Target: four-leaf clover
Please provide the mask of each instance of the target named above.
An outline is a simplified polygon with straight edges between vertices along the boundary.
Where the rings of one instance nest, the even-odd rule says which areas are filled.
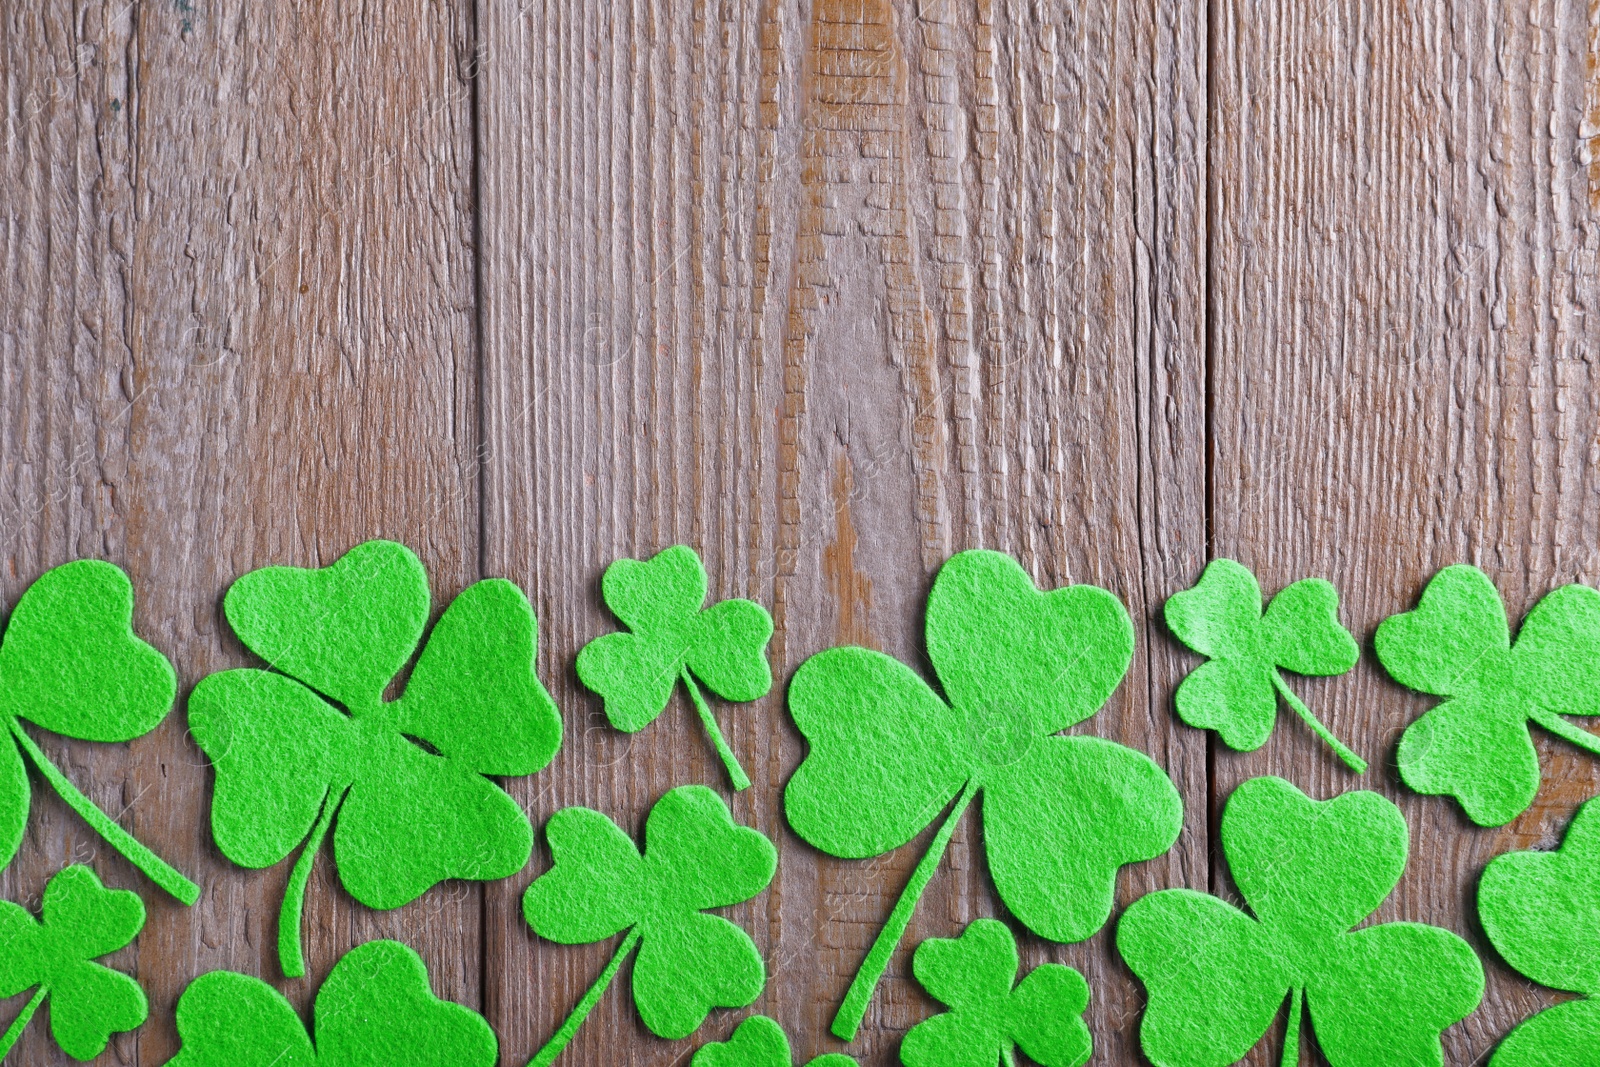
[[[373,908],[398,908],[446,878],[494,880],[517,872],[531,855],[532,829],[520,805],[484,775],[528,775],[547,765],[559,746],[562,726],[554,704],[533,673],[536,620],[522,591],[503,579],[480,580],[463,591],[438,620],[399,699],[384,701],[384,689],[411,657],[429,619],[428,577],[416,557],[401,544],[375,540],[358,546],[326,569],[269,567],[238,578],[225,597],[224,610],[234,631],[275,670],[231,670],[206,677],[188,701],[191,733],[217,769],[211,824],[217,845],[232,861],[254,869],[278,863],[310,835],[289,879],[279,926],[279,954],[285,976],[304,974],[299,931],[304,892],[314,858],[337,812],[334,851],[341,882],[355,899]]]
[[[1001,1062],[1014,1067],[1016,1047],[1043,1067],[1081,1067],[1093,1051],[1089,1030],[1081,1017],[1089,1002],[1088,984],[1076,970],[1060,964],[1044,963],[1016,982],[1020,959],[1010,928],[995,919],[978,919],[956,939],[927,939],[919,945],[912,960],[916,978],[928,993],[952,1009],[913,1026],[903,1040],[899,1056],[906,1067],[992,1067]]]
[[[746,599],[725,600],[703,610],[709,583],[699,556],[688,546],[666,548],[648,561],[617,559],[605,570],[601,592],[608,607],[631,631],[604,635],[588,643],[577,656],[576,671],[583,684],[603,697],[606,714],[614,727],[632,734],[653,722],[662,713],[676,685],[682,681],[735,787],[743,791],[750,783],[714,719],[700,690],[700,683],[727,700],[745,702],[759,699],[769,691],[772,681],[764,650],[773,633],[773,620],[763,607]]]
[[[90,868],[74,864],[54,874],[43,893],[41,921],[37,921],[21,905],[0,901],[0,997],[9,997],[35,985],[38,990],[0,1040],[0,1060],[5,1057],[44,1000],[49,997],[51,1033],[62,1050],[78,1061],[91,1061],[105,1049],[111,1033],[135,1029],[145,1021],[149,1010],[143,991],[133,978],[92,961],[127,946],[144,926],[146,912],[138,895],[128,890],[107,890]]]
[[[711,1042],[697,1050],[689,1067],[792,1067],[790,1044],[781,1026],[769,1017],[757,1015],[744,1020],[727,1042]],[[805,1067],[858,1067],[854,1057],[839,1053],[827,1053],[811,1059]]]
[[[1178,714],[1192,727],[1215,730],[1224,743],[1237,751],[1252,751],[1264,744],[1273,729],[1279,695],[1356,773],[1364,773],[1368,764],[1337,739],[1313,714],[1283,680],[1279,668],[1303,675],[1335,675],[1349,672],[1359,659],[1359,646],[1338,620],[1338,594],[1330,583],[1320,578],[1304,578],[1280,590],[1263,612],[1261,591],[1251,571],[1231,559],[1214,559],[1193,588],[1170,596],[1163,609],[1168,626],[1184,644],[1209,659],[1183,679],[1174,698]]]
[[[999,895],[1016,918],[1036,934],[1062,942],[1090,937],[1109,917],[1118,867],[1158,856],[1175,842],[1182,823],[1182,802],[1167,775],[1147,755],[1098,737],[1057,735],[1097,712],[1120,681],[1131,659],[1135,634],[1126,611],[1112,593],[1084,584],[1041,593],[1016,561],[999,553],[974,549],[952,557],[939,572],[926,605],[926,644],[943,696],[913,670],[882,653],[852,646],[823,651],[802,664],[789,686],[789,710],[811,749],[787,786],[784,803],[790,824],[802,838],[830,855],[853,859],[876,856],[905,844],[955,802],[869,953],[832,1025],[837,1037],[853,1039],[874,989],[967,805],[981,792],[985,854]]]
[[[545,828],[555,865],[530,885],[524,898],[524,917],[538,935],[561,944],[587,944],[628,931],[610,963],[554,1036],[534,1058],[529,1067],[548,1067],[565,1047],[635,946],[640,947],[632,978],[633,997],[642,1021],[656,1035],[674,1040],[693,1033],[713,1007],[743,1007],[755,1001],[766,983],[765,964],[749,935],[728,920],[704,911],[747,901],[766,889],[776,870],[777,852],[760,832],[735,825],[724,801],[704,786],[682,786],[663,794],[647,816],[643,855],[627,834],[601,813],[583,807],[568,807],[552,815]]]
[[[1525,810],[1536,795],[1540,780],[1539,762],[1526,724],[1531,721],[1587,751],[1600,754],[1600,738],[1559,717],[1600,715],[1600,593],[1581,585],[1566,585],[1547,594],[1525,617],[1514,645],[1502,601],[1490,579],[1474,566],[1457,564],[1441,571],[1428,583],[1415,610],[1390,617],[1379,626],[1373,642],[1382,665],[1395,680],[1410,688],[1447,698],[1406,728],[1396,752],[1399,771],[1406,784],[1420,793],[1454,795],[1472,820],[1482,826],[1504,825]]]
[[[1237,1061],[1261,1039],[1288,994],[1289,1012],[1282,1064],[1297,1065],[1302,1002],[1308,1005],[1317,1042],[1333,1067],[1383,1063],[1442,1064],[1441,1032],[1473,1011],[1485,991],[1482,966],[1467,943],[1450,931],[1418,923],[1394,922],[1350,930],[1377,909],[1397,884],[1407,859],[1407,827],[1396,805],[1374,792],[1355,791],[1318,803],[1281,778],[1265,777],[1246,781],[1229,797],[1219,833],[1233,879],[1251,914],[1211,896],[1185,889],[1162,890],[1142,897],[1127,909],[1117,927],[1117,948],[1147,989],[1150,1000],[1141,1028],[1141,1046],[1156,1067],[1217,1067]]]

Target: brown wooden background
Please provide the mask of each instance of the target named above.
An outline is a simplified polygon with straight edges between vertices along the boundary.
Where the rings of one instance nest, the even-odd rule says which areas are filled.
[[[397,0],[393,3],[0,0],[0,612],[45,568],[81,556],[113,559],[133,575],[140,631],[175,660],[185,692],[207,672],[249,662],[218,611],[228,582],[263,564],[319,565],[375,535],[405,540],[432,570],[437,606],[479,575],[508,575],[531,594],[542,626],[539,671],[563,709],[569,740],[550,770],[507,785],[538,824],[567,803],[594,805],[635,827],[663,789],[690,780],[724,787],[719,764],[681,698],[651,730],[618,735],[570,670],[578,646],[614,626],[597,597],[604,564],[684,540],[704,551],[716,596],[751,595],[774,608],[780,678],[817,649],[857,641],[921,664],[921,604],[938,563],[969,545],[1013,552],[1042,584],[1095,581],[1120,595],[1141,625],[1134,668],[1105,711],[1081,727],[1152,752],[1185,796],[1186,831],[1170,855],[1124,872],[1120,900],[1170,884],[1228,890],[1210,832],[1222,800],[1243,777],[1277,772],[1319,797],[1366,785],[1399,801],[1413,829],[1413,862],[1379,919],[1421,919],[1454,928],[1485,953],[1490,989],[1481,1010],[1445,1035],[1450,1064],[1478,1063],[1509,1026],[1554,999],[1496,961],[1472,915],[1476,875],[1501,850],[1554,844],[1577,803],[1600,790],[1600,762],[1541,736],[1545,784],[1533,809],[1502,831],[1471,828],[1453,803],[1400,789],[1392,765],[1397,735],[1429,702],[1387,683],[1370,655],[1370,632],[1451,561],[1484,566],[1517,614],[1553,585],[1600,576],[1600,0],[1471,2],[983,0]],[[220,858],[207,825],[211,777],[178,709],[154,734],[122,747],[45,738],[44,746],[100,805],[206,887],[192,911],[158,894],[39,785],[26,843],[0,881],[3,897],[34,902],[50,872],[75,859],[147,897],[150,925],[124,954],[153,999],[150,1023],[114,1041],[101,1063],[160,1065],[177,1049],[171,1008],[191,977],[219,966],[264,975],[303,1005],[335,959],[359,941],[393,935],[422,951],[440,994],[482,1008],[516,1066],[554,1029],[612,950],[537,944],[520,919],[519,895],[548,857],[503,883],[449,883],[394,913],[354,906],[322,858],[307,905],[310,980],[282,982],[272,949],[287,866],[249,873]],[[1368,653],[1353,676],[1295,686],[1375,767],[1357,780],[1289,716],[1257,754],[1230,753],[1174,719],[1171,690],[1193,662],[1158,624],[1159,605],[1216,554],[1246,561],[1270,590],[1311,573],[1333,579]],[[754,785],[732,807],[780,842],[780,871],[769,893],[733,912],[766,953],[774,977],[757,1008],[783,1021],[803,1058],[834,1048],[826,1023],[922,846],[870,863],[823,858],[783,828],[780,789],[803,753],[779,688],[758,706],[718,710]],[[1091,978],[1097,1063],[1134,1064],[1142,992],[1111,949],[1110,928],[1079,946],[1027,942],[1026,959],[1070,962]],[[905,947],[998,909],[969,816],[919,910]],[[650,1038],[619,986],[591,1017],[564,1064],[685,1064],[696,1044]],[[935,1009],[910,980],[903,947],[851,1052],[890,1065],[901,1032]],[[60,1063],[41,1014],[10,1062]],[[723,1038],[746,1012],[717,1012],[696,1037]],[[1281,1024],[1249,1061],[1277,1063]]]

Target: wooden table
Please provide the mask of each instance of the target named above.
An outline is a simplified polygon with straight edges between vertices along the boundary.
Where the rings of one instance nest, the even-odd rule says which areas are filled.
[[[1448,1063],[1479,1063],[1508,1027],[1554,999],[1498,962],[1473,915],[1476,876],[1502,850],[1553,846],[1578,803],[1600,789],[1600,762],[1541,735],[1544,787],[1528,813],[1499,831],[1473,828],[1451,801],[1404,790],[1392,764],[1396,737],[1430,702],[1385,680],[1369,638],[1441,565],[1469,560],[1491,573],[1515,617],[1557,583],[1600,580],[1600,17],[1595,1],[1476,4],[880,0],[317,4],[18,2],[0,10],[0,611],[48,566],[85,556],[121,563],[136,583],[138,628],[176,662],[183,694],[207,672],[251,662],[220,617],[220,597],[234,577],[265,564],[321,565],[372,536],[406,541],[431,569],[437,606],[480,575],[509,576],[531,595],[541,624],[539,672],[562,707],[569,739],[551,769],[506,784],[538,824],[564,804],[598,806],[632,828],[670,785],[722,782],[720,766],[681,699],[647,732],[618,734],[571,670],[577,648],[614,625],[597,594],[606,563],[684,541],[703,550],[716,596],[752,596],[773,608],[779,678],[823,647],[861,642],[922,666],[921,605],[940,561],[970,545],[1012,552],[1043,585],[1097,582],[1123,598],[1139,628],[1134,666],[1106,709],[1080,728],[1151,752],[1184,795],[1186,829],[1170,855],[1123,872],[1119,901],[1171,884],[1230,892],[1214,837],[1221,802],[1244,777],[1280,773],[1320,798],[1360,784],[1399,802],[1413,831],[1410,868],[1378,919],[1421,919],[1455,929],[1483,952],[1490,983],[1483,1007],[1445,1036]],[[310,979],[282,981],[272,949],[288,863],[257,873],[229,865],[209,839],[210,772],[178,709],[156,732],[128,745],[42,744],[104,809],[205,886],[193,910],[163,898],[44,789],[0,895],[35,902],[49,873],[74,860],[145,893],[151,923],[118,963],[137,972],[153,1002],[149,1024],[114,1041],[101,1063],[160,1065],[176,1050],[172,1005],[191,977],[217,967],[264,975],[302,1006],[337,957],[361,940],[396,936],[423,953],[440,994],[484,1010],[516,1066],[553,1030],[613,949],[539,944],[520,919],[520,894],[549,855],[502,883],[447,883],[405,909],[375,913],[348,899],[324,855],[307,903]],[[1172,689],[1195,662],[1159,623],[1159,606],[1216,555],[1247,562],[1270,591],[1307,574],[1332,579],[1365,652],[1354,675],[1295,685],[1374,768],[1359,780],[1287,715],[1263,750],[1238,755],[1174,718]],[[737,817],[775,835],[782,857],[771,891],[730,914],[753,932],[775,974],[758,1007],[786,1024],[804,1058],[836,1047],[826,1023],[921,849],[866,863],[824,858],[784,828],[780,790],[803,753],[778,688],[723,720],[755,787],[731,800]],[[935,1009],[910,979],[907,946],[1000,911],[969,816],[932,884],[853,1050],[865,1064],[893,1064],[900,1033]],[[1114,954],[1108,929],[1081,945],[1024,944],[1025,961],[1063,960],[1091,978],[1097,1063],[1134,1064],[1142,991]],[[592,1015],[563,1064],[685,1064],[696,1044],[651,1038],[620,987]],[[9,1062],[62,1062],[38,1022]],[[723,1038],[746,1012],[716,1012],[697,1038]],[[1279,1024],[1248,1062],[1277,1063]]]

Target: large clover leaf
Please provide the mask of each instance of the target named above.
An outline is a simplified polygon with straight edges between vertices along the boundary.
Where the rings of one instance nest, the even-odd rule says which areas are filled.
[[[260,979],[228,971],[213,971],[193,980],[177,1002],[176,1023],[182,1047],[167,1067],[446,1067],[494,1067],[498,1052],[496,1037],[482,1017],[466,1007],[437,999],[431,992],[425,964],[413,950],[398,942],[379,940],[360,945],[338,960],[317,994],[313,1012],[315,1041],[288,1000]]]
[[[790,1044],[781,1026],[769,1017],[757,1015],[743,1021],[727,1042],[711,1042],[697,1050],[689,1067],[792,1067]],[[839,1053],[826,1053],[810,1060],[805,1067],[858,1067],[854,1057]]]
[[[137,637],[132,630],[133,590],[125,573],[107,562],[84,560],[61,565],[43,574],[20,598],[0,642],[0,718],[14,743],[0,745],[0,868],[9,863],[21,843],[31,804],[24,753],[60,796],[112,846],[160,886],[187,905],[198,900],[199,887],[167,864],[111,819],[71,783],[23,728],[24,719],[55,733],[90,741],[121,742],[146,734],[162,721],[174,702],[176,683],[173,669],[161,653]]]
[[[356,547],[331,566],[317,570],[275,566],[247,574],[230,588],[223,607],[239,638],[275,670],[230,670],[204,678],[189,698],[190,731],[217,769],[211,824],[218,848],[234,862],[253,869],[275,864],[307,840],[290,877],[279,925],[279,953],[285,975],[301,976],[300,919],[307,879],[322,841],[338,813],[333,845],[340,881],[356,900],[375,908],[401,907],[446,878],[493,880],[516,873],[531,855],[532,827],[516,802],[484,775],[530,775],[546,765],[559,747],[562,726],[554,704],[533,673],[537,624],[527,600],[513,584],[493,578],[467,587],[440,617],[399,699],[384,701],[384,689],[413,654],[429,615],[427,574],[411,551],[394,542],[374,541]]]
[[[91,869],[76,864],[54,874],[43,893],[41,921],[36,921],[21,905],[0,901],[0,997],[9,997],[36,985],[38,990],[0,1040],[0,1060],[8,1053],[44,1000],[49,999],[51,1034],[62,1050],[78,1061],[91,1061],[104,1050],[112,1033],[133,1030],[144,1022],[149,1012],[144,992],[133,978],[91,961],[127,946],[143,927],[146,913],[138,895],[128,890],[107,890]]]
[[[743,702],[759,699],[769,691],[772,681],[764,650],[773,633],[773,620],[762,606],[745,599],[724,600],[702,610],[709,579],[695,550],[681,545],[664,550],[648,561],[617,559],[606,569],[601,588],[607,606],[631,631],[603,635],[583,647],[576,660],[577,675],[587,687],[603,696],[606,713],[613,726],[630,734],[652,723],[664,710],[676,685],[682,681],[737,791],[747,788],[750,782],[729,747],[700,690],[701,683],[727,700]]]
[[[724,802],[702,786],[683,786],[663,794],[646,819],[644,854],[621,829],[599,812],[577,806],[552,815],[545,829],[555,865],[531,884],[524,897],[524,917],[538,935],[562,944],[586,944],[628,931],[609,965],[557,1032],[535,1056],[529,1067],[548,1067],[563,1050],[633,949],[640,948],[631,979],[635,1004],[645,1025],[658,1036],[677,1040],[695,1031],[713,1007],[743,1007],[755,1001],[765,984],[765,966],[751,938],[732,922],[704,911],[750,900],[771,882],[778,858],[772,843],[758,831],[735,825]]]
[[[1118,867],[1157,856],[1173,844],[1182,824],[1181,800],[1166,774],[1144,754],[1095,736],[1053,736],[1096,713],[1122,678],[1133,654],[1133,627],[1122,604],[1107,591],[1083,584],[1042,593],[1014,560],[992,551],[966,551],[942,567],[928,599],[926,647],[945,696],[941,697],[911,669],[882,653],[851,647],[827,650],[802,663],[788,690],[789,709],[811,749],[785,789],[787,819],[802,838],[832,856],[872,857],[902,846],[955,802],[861,967],[832,1025],[836,1036],[852,1040],[879,979],[966,806],[981,792],[986,856],[999,894],[1015,916],[1033,932],[1060,942],[1087,939],[1109,918]]]
[[[1581,585],[1566,585],[1547,594],[1525,617],[1514,646],[1501,598],[1487,576],[1475,567],[1459,564],[1440,571],[1426,586],[1416,610],[1387,618],[1378,628],[1374,639],[1377,655],[1390,676],[1406,687],[1447,698],[1406,728],[1396,752],[1399,771],[1406,784],[1420,793],[1454,795],[1472,821],[1483,826],[1502,826],[1524,811],[1537,793],[1541,774],[1527,725],[1529,720],[1591,753],[1600,754],[1600,738],[1564,720],[1562,715],[1600,715],[1600,593]]]
[[[1333,1067],[1390,1063],[1441,1065],[1440,1033],[1475,1009],[1484,991],[1483,968],[1467,943],[1449,931],[1417,923],[1397,922],[1350,930],[1376,909],[1397,884],[1407,858],[1407,829],[1397,806],[1374,792],[1358,791],[1317,803],[1280,778],[1252,778],[1235,789],[1223,813],[1220,839],[1235,883],[1253,914],[1188,889],[1167,889],[1144,896],[1126,910],[1115,936],[1122,957],[1147,988],[1150,1001],[1140,1030],[1143,1051],[1157,1067],[1217,1067],[1237,1061],[1260,1040],[1288,994],[1289,1014],[1282,1064],[1297,1065],[1302,1004],[1307,1005],[1320,1049]]]

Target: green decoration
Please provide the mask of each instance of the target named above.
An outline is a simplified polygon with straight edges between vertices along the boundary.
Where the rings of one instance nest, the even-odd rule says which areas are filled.
[[[498,1056],[497,1040],[485,1020],[471,1009],[434,997],[423,961],[413,950],[395,941],[379,940],[357,946],[338,961],[320,988],[313,1009],[314,1042],[290,1002],[261,979],[233,972],[215,970],[192,981],[178,1001],[175,1018],[182,1048],[166,1067],[447,1067],[494,1067]]]
[[[537,624],[525,596],[510,582],[492,578],[468,586],[439,618],[398,700],[384,701],[384,689],[413,655],[429,616],[427,575],[411,551],[394,542],[374,541],[359,545],[326,569],[269,567],[238,578],[223,601],[232,629],[275,670],[229,670],[204,678],[188,700],[191,733],[217,769],[211,824],[217,846],[234,862],[253,869],[274,865],[306,841],[290,876],[279,924],[279,954],[285,976],[304,975],[299,929],[306,886],[315,856],[338,813],[333,845],[340,881],[357,901],[381,910],[405,905],[445,878],[495,880],[519,871],[531,854],[532,828],[518,804],[485,775],[528,775],[546,766],[560,745],[561,723],[554,704],[533,673]]]
[[[704,912],[752,899],[769,884],[776,870],[777,852],[760,832],[735,825],[724,801],[704,786],[682,786],[663,794],[647,816],[643,856],[626,833],[600,812],[569,806],[553,815],[545,828],[555,865],[531,884],[523,900],[525,919],[538,935],[561,944],[588,944],[628,931],[613,958],[560,1028],[532,1060],[530,1067],[548,1067],[567,1045],[636,945],[639,949],[632,976],[633,997],[643,1023],[660,1038],[679,1039],[695,1031],[713,1007],[744,1007],[754,1002],[765,985],[766,969],[755,944],[743,930],[721,917]]]
[[[1402,779],[1418,793],[1454,796],[1478,826],[1501,826],[1525,811],[1537,793],[1541,774],[1528,726],[1530,721],[1589,752],[1600,754],[1600,738],[1560,717],[1600,715],[1600,593],[1582,585],[1568,585],[1550,592],[1526,615],[1514,646],[1502,601],[1490,579],[1474,566],[1456,565],[1441,570],[1426,586],[1416,610],[1387,618],[1376,630],[1375,647],[1382,665],[1397,682],[1412,689],[1447,698],[1405,729],[1396,758]]]
[[[786,816],[799,836],[828,854],[844,858],[873,857],[902,846],[951,807],[853,982],[831,1028],[839,1038],[853,1040],[877,984],[963,812],[981,791],[985,854],[998,892],[1012,914],[1033,932],[1056,941],[1077,941],[1091,936],[1109,917],[1118,867],[1156,857],[1174,844],[1182,824],[1182,802],[1165,772],[1144,754],[1098,737],[1055,735],[1095,714],[1119,683],[1131,659],[1135,634],[1126,611],[1112,593],[1084,584],[1041,593],[1014,559],[980,549],[957,554],[941,568],[926,605],[926,643],[943,697],[910,668],[878,652],[852,646],[823,651],[802,664],[789,686],[789,710],[811,749],[785,789]]]
[[[709,579],[695,550],[681,545],[663,550],[648,561],[618,559],[606,569],[601,589],[606,605],[631,631],[604,635],[588,643],[577,656],[576,671],[583,684],[603,697],[606,714],[614,727],[631,734],[647,726],[661,714],[680,680],[687,691],[737,791],[751,784],[728,745],[700,690],[702,685],[729,701],[746,702],[762,698],[773,684],[764,650],[773,633],[773,620],[762,606],[746,599],[725,600],[703,610]]]
[[[125,573],[111,563],[82,559],[46,571],[19,599],[0,644],[0,715],[15,744],[0,744],[0,868],[14,858],[25,830],[31,801],[24,754],[51,786],[102,838],[167,892],[188,906],[197,901],[200,888],[145,847],[78,790],[24,730],[23,719],[54,733],[87,741],[122,742],[146,734],[159,724],[173,705],[176,687],[174,671],[162,654],[136,636],[132,628],[133,590]]]
[[[1250,915],[1214,897],[1179,888],[1148,894],[1126,909],[1115,938],[1122,957],[1147,988],[1150,1001],[1141,1027],[1141,1046],[1156,1067],[1217,1067],[1237,1061],[1262,1038],[1288,994],[1288,1019],[1282,1064],[1297,1065],[1303,1004],[1308,1008],[1318,1044],[1332,1067],[1442,1064],[1441,1032],[1473,1011],[1484,993],[1483,968],[1469,946],[1453,932],[1417,923],[1394,922],[1350,930],[1375,910],[1396,886],[1407,860],[1407,828],[1396,805],[1374,792],[1354,791],[1325,802],[1314,802],[1282,778],[1266,777],[1246,781],[1230,796],[1221,823],[1221,846]]]
[[[690,1067],[792,1067],[790,1044],[781,1026],[767,1016],[753,1016],[743,1021],[727,1042],[713,1042],[701,1047],[691,1060]],[[858,1067],[854,1057],[839,1053],[826,1053],[808,1061],[807,1067]]]
[[[1214,559],[1193,588],[1170,596],[1163,611],[1169,628],[1187,646],[1209,659],[1183,679],[1174,698],[1180,718],[1195,728],[1215,730],[1226,746],[1239,751],[1255,751],[1272,733],[1279,696],[1358,774],[1366,772],[1367,763],[1336,738],[1312,713],[1281,677],[1280,668],[1301,675],[1335,676],[1352,670],[1360,656],[1357,642],[1338,620],[1338,594],[1330,583],[1320,578],[1304,578],[1280,590],[1263,612],[1261,591],[1251,571],[1231,559]]]
[[[1486,867],[1478,892],[1478,911],[1485,931],[1497,951],[1515,970],[1543,985],[1582,994],[1584,999],[1558,1004],[1521,1023],[1502,1041],[1490,1062],[1490,1067],[1600,1067],[1600,799],[1591,799],[1578,810],[1559,849],[1552,852],[1512,852],[1497,857]]]
[[[9,997],[37,985],[37,991],[0,1039],[0,1060],[9,1052],[43,1001],[49,997],[51,1034],[61,1049],[79,1062],[93,1060],[104,1050],[112,1033],[133,1030],[145,1021],[149,1010],[144,993],[134,978],[91,961],[127,946],[144,926],[146,910],[137,894],[126,890],[107,890],[90,868],[74,864],[54,874],[43,894],[41,922],[18,904],[0,901],[0,997]]]
[[[906,1067],[1015,1067],[1017,1048],[1042,1067],[1081,1067],[1093,1051],[1090,1033],[1081,1016],[1089,1002],[1089,986],[1078,972],[1061,964],[1042,964],[1016,984],[1019,956],[1011,930],[995,919],[979,919],[968,926],[958,939],[928,939],[919,944],[913,959],[914,974],[928,993],[952,1009],[913,1026],[903,1040],[899,1056]]]

